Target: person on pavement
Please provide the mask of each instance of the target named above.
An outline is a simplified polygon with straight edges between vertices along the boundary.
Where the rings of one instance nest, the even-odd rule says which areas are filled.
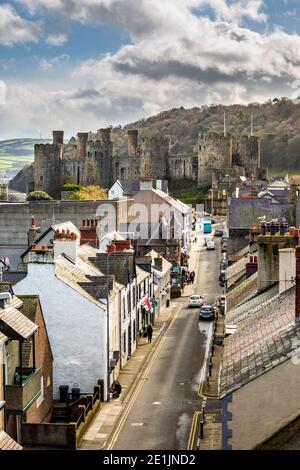
[[[152,341],[153,328],[152,327],[150,323],[147,328],[148,343],[151,343]]]
[[[114,381],[111,387],[112,398],[118,398],[121,393],[122,388],[120,383],[118,382],[120,381]]]

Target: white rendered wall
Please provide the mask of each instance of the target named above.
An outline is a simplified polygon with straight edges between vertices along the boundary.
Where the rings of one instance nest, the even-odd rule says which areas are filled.
[[[53,390],[55,399],[59,397],[59,385],[68,385],[71,389],[76,382],[82,392],[91,392],[99,379],[104,379],[106,397],[107,367],[106,344],[106,312],[54,276],[54,264],[28,264],[28,276],[13,287],[16,294],[39,294],[54,359]]]

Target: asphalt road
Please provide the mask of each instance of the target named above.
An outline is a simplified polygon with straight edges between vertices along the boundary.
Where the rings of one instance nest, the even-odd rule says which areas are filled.
[[[165,334],[158,348],[156,359],[144,379],[144,383],[126,420],[115,442],[113,449],[124,450],[187,450],[194,412],[201,408],[201,402],[198,392],[202,370],[205,360],[206,346],[212,331],[212,322],[198,322],[198,309],[187,309],[188,298],[183,297],[178,301],[183,304]],[[194,291],[204,296],[204,303],[209,304],[214,303],[221,291],[218,284],[220,251],[219,244],[215,251],[207,251],[203,245],[203,239],[198,237],[198,246],[192,248],[197,251],[198,260],[195,286]]]

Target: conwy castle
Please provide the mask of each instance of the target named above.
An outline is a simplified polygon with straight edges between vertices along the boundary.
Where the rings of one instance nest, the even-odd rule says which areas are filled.
[[[261,177],[260,162],[260,141],[258,137],[252,136],[238,136],[230,134],[221,134],[213,132],[201,133],[193,154],[172,154],[170,138],[164,137],[139,137],[138,130],[128,130],[127,152],[118,153],[111,138],[111,128],[106,128],[94,133],[79,133],[65,144],[63,131],[53,131],[53,144],[36,144],[34,151],[34,180],[27,186],[32,190],[42,190],[58,198],[63,185],[69,183],[84,185],[99,185],[108,189],[117,178],[129,192],[134,189],[136,182],[145,179],[190,179],[197,181],[199,185],[211,184],[212,178],[217,179],[229,174],[233,176]]]

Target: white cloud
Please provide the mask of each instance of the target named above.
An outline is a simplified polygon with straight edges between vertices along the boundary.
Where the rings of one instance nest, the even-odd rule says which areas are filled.
[[[70,60],[70,55],[66,54],[62,54],[62,55],[54,57],[50,59],[48,59],[42,58],[39,62],[39,67],[43,72],[47,72],[53,69],[54,65],[62,62],[66,62]]]
[[[34,22],[29,21],[20,17],[16,11],[11,5],[7,4],[2,4],[0,7],[0,44],[6,46],[13,46],[14,44],[26,42],[37,42],[38,40],[41,29],[39,24]]]
[[[58,61],[54,59],[42,59],[40,65],[44,78],[34,84],[13,82],[8,87],[7,117],[0,118],[0,128],[9,130],[9,123],[20,123],[20,135],[30,134],[29,129],[42,129],[43,134],[55,127],[62,127],[70,134],[80,130],[91,130],[103,125],[125,123],[172,107],[183,106],[189,107],[216,102],[229,103],[263,101],[270,96],[289,95],[290,83],[300,78],[300,36],[288,34],[279,28],[266,28],[266,32],[260,33],[245,27],[244,18],[263,23],[268,20],[263,10],[263,2],[259,0],[238,0],[234,1],[218,0],[89,0],[80,1],[68,0],[21,0],[33,12],[46,10],[85,24],[105,23],[117,25],[130,33],[132,44],[123,46],[116,53],[83,62],[69,75],[62,77],[57,73],[55,79],[46,79],[48,73]],[[202,15],[208,5],[214,13],[210,18]],[[63,44],[67,32],[61,32]]]
[[[46,41],[49,45],[56,46],[62,46],[67,40],[67,35],[63,33],[51,33],[47,36]]]

